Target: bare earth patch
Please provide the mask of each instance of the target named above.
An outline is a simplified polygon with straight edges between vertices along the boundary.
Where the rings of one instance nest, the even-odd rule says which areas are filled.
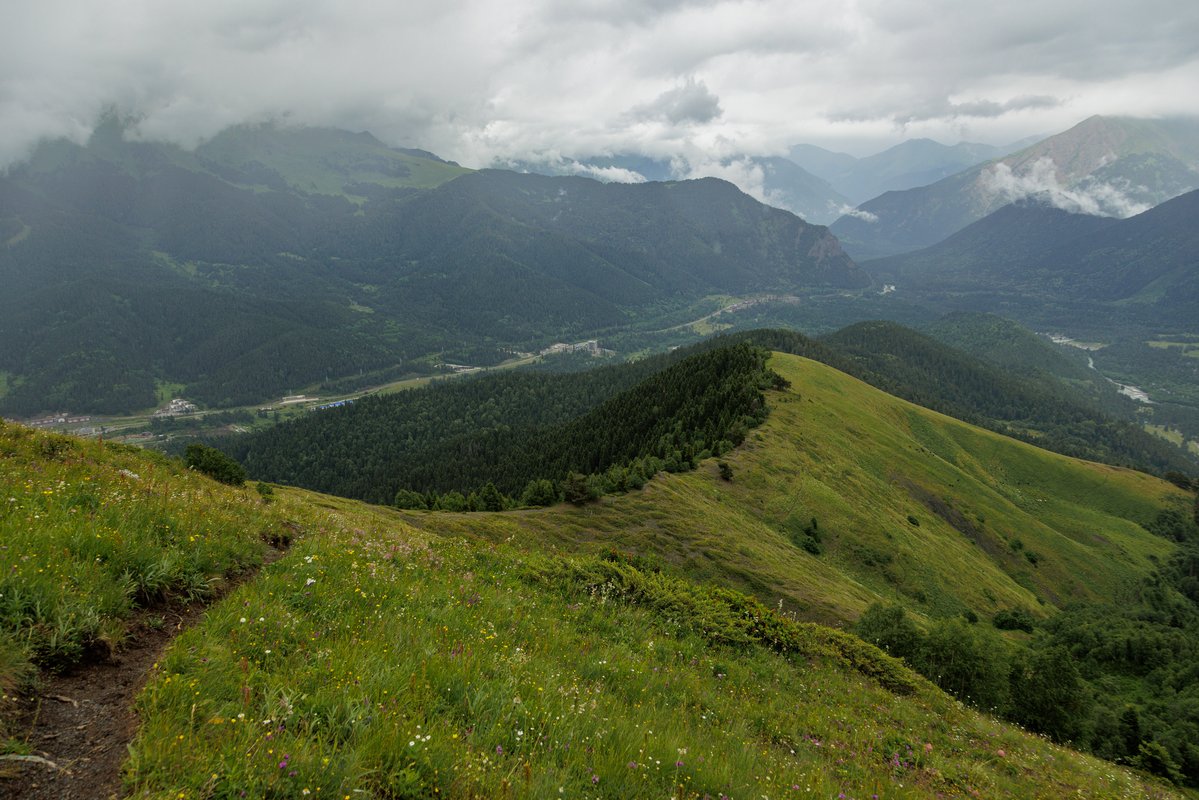
[[[197,602],[187,606],[144,612],[132,624],[129,639],[116,655],[85,664],[66,674],[43,677],[39,694],[26,700],[16,728],[32,753],[54,765],[33,761],[4,762],[0,774],[0,798],[31,800],[113,798],[122,796],[120,769],[128,754],[127,747],[136,733],[138,721],[133,709],[133,700],[144,684],[150,669],[176,634],[197,621],[208,604]]]
[[[200,620],[205,610],[238,583],[254,576],[249,572],[230,583],[215,598],[184,604],[175,603],[139,612],[130,623],[129,636],[115,654],[100,655],[61,675],[41,675],[39,694],[24,699],[13,729],[17,738],[25,742],[34,758],[0,759],[0,800],[113,800],[124,796],[120,770],[128,755],[128,746],[137,732],[138,720],[132,705],[146,682],[149,671],[176,636]],[[282,556],[281,549],[267,549],[266,564]]]

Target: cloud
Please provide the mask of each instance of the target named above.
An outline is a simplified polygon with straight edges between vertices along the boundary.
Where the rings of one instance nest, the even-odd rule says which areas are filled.
[[[854,218],[859,219],[868,223],[875,223],[879,221],[879,216],[869,211],[852,207],[847,205],[843,205],[835,209],[835,213],[841,216],[848,216]]]
[[[987,119],[996,118],[1012,112],[1057,108],[1064,102],[1058,98],[1046,95],[1024,95],[1001,102],[987,99],[959,102],[944,101],[907,114],[894,116],[895,121],[901,125],[908,125],[914,122],[933,120]]]
[[[615,166],[604,167],[572,161],[568,163],[567,169],[574,174],[592,178],[609,183],[644,183],[647,179],[637,171]]]
[[[1153,116],[1199,111],[1199,5],[1191,0],[1147,0],[1095,10],[1091,0],[1015,0],[986,6],[953,0],[562,0],[213,0],[113,0],[105,3],[41,0],[7,5],[0,34],[0,167],[24,156],[40,137],[61,136],[84,141],[103,109],[114,107],[138,120],[137,135],[193,145],[231,124],[274,119],[371,131],[390,144],[422,147],[472,166],[552,151],[585,155],[618,152],[664,157],[701,151],[719,159],[732,153],[777,154],[804,140],[862,155],[909,136],[1006,142],[1037,132],[1061,130],[1095,113]]]
[[[766,183],[767,176],[764,166],[755,158],[747,156],[712,158],[696,152],[689,158],[676,159],[672,165],[673,172],[678,180],[686,180],[710,177],[725,180],[735,185],[743,192],[766,204],[781,208],[788,208],[787,199],[780,193],[767,188]]]
[[[649,103],[634,107],[629,115],[636,120],[658,120],[667,122],[673,125],[707,123],[721,116],[722,112],[718,99],[702,81],[698,81],[693,77],[687,77],[682,85],[666,91]]]
[[[985,191],[1008,202],[1034,197],[1068,212],[1125,218],[1141,213],[1149,209],[1150,205],[1133,200],[1121,188],[1108,183],[1092,180],[1073,187],[1064,187],[1058,181],[1055,163],[1050,157],[1041,157],[1018,174],[1006,164],[1000,163],[981,173],[980,184]]]

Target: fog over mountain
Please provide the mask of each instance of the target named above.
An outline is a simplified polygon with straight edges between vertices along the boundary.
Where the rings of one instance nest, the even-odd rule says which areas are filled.
[[[100,5],[67,0],[7,7],[0,39],[0,166],[23,159],[40,137],[66,136],[82,144],[106,108],[134,120],[133,135],[193,146],[233,124],[271,119],[371,131],[390,145],[423,147],[472,167],[507,159],[634,153],[720,167],[729,157],[782,155],[800,141],[864,155],[914,137],[1001,145],[1031,134],[1061,130],[1091,114],[1173,115],[1199,112],[1199,6],[1187,0],[1150,0],[1135,5],[1023,0],[987,7],[944,0],[855,3],[769,1],[618,0],[571,3],[544,0],[415,2],[305,0],[228,3],[128,0]]]

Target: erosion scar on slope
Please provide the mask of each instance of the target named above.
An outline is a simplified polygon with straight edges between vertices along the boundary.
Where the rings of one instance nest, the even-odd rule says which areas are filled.
[[[218,597],[183,605],[141,611],[131,622],[128,640],[114,656],[84,665],[64,675],[43,676],[37,697],[30,698],[16,727],[16,737],[26,742],[33,756],[0,760],[0,800],[107,800],[123,797],[121,769],[139,725],[133,701],[146,682],[151,668],[178,634],[198,622],[206,610]],[[270,563],[281,557],[282,551],[271,547],[263,562]],[[254,575],[248,572],[227,586],[224,593]]]

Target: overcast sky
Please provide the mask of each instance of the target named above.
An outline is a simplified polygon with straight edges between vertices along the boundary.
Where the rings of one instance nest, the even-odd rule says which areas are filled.
[[[471,166],[539,154],[575,156],[631,151],[660,156],[782,153],[793,143],[807,142],[862,155],[912,137],[1004,143],[1033,134],[1058,132],[1095,113],[1155,116],[1199,113],[1199,3],[1194,0],[887,0],[692,2],[669,0],[204,0],[0,1],[0,166],[21,158],[39,137],[65,135],[82,141],[106,107],[140,118],[139,135],[193,145],[232,123],[280,118],[370,131],[391,144],[423,147]]]

